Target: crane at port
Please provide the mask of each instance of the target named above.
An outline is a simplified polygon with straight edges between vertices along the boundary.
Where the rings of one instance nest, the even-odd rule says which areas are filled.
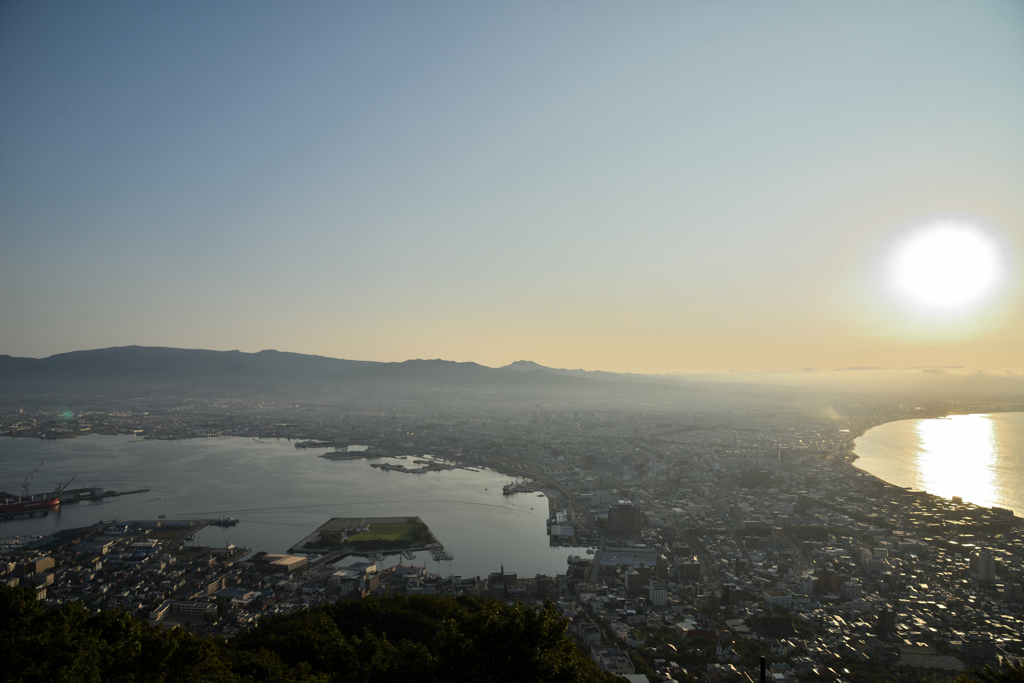
[[[35,476],[41,468],[45,462],[41,462],[40,464],[32,474],[24,480],[22,487],[22,497],[27,499],[30,495],[30,483]]]
[[[76,474],[63,485],[58,482],[58,483],[55,489],[56,493],[60,493],[69,486],[72,481],[77,478],[77,474]]]

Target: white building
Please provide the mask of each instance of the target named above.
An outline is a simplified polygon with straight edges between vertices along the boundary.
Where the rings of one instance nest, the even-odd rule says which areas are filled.
[[[788,592],[780,591],[766,591],[764,595],[765,602],[770,605],[780,605],[788,608],[792,606],[792,597]]]
[[[851,580],[844,582],[841,588],[841,596],[843,600],[852,601],[861,599],[863,590],[860,582],[856,580]]]

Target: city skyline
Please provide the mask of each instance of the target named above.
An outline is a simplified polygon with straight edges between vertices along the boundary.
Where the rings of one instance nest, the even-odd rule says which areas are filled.
[[[443,2],[429,7],[121,4],[4,7],[0,29],[0,223],[5,246],[0,251],[0,354],[38,358],[74,350],[130,345],[286,351],[377,362],[435,357],[499,367],[524,358],[552,367],[650,373],[952,366],[1001,372],[1024,367],[1021,260],[1024,252],[1024,126],[1024,8],[1011,2],[912,3],[819,7],[800,3],[649,6],[582,5],[486,7]],[[945,267],[922,274],[916,254]],[[936,252],[927,234],[956,237]]]

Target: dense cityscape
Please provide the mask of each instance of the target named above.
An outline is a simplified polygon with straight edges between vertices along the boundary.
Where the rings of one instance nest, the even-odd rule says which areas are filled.
[[[78,600],[92,610],[123,610],[158,627],[181,625],[198,633],[231,636],[250,629],[261,617],[375,595],[485,596],[537,606],[550,599],[569,622],[569,633],[602,670],[649,680],[756,680],[759,657],[765,656],[775,681],[863,679],[897,667],[930,680],[974,668],[1020,663],[1024,620],[1024,549],[1019,520],[1010,509],[985,508],[891,485],[857,469],[853,440],[874,425],[901,419],[1020,407],[937,400],[914,406],[888,401],[851,403],[718,397],[715,401],[594,410],[541,407],[438,407],[436,414],[386,412],[353,405],[341,415],[329,402],[196,402],[171,406],[153,402],[85,412],[14,410],[3,415],[0,430],[13,438],[61,439],[93,434],[132,434],[141,440],[236,436],[292,439],[298,447],[342,451],[352,443],[368,446],[358,457],[430,456],[449,467],[486,467],[521,477],[525,483],[509,490],[547,496],[551,545],[565,546],[569,559],[564,574],[525,576],[513,566],[496,566],[489,576],[440,575],[416,564],[377,565],[394,547],[280,554],[247,548],[197,546],[191,540],[203,526],[225,520],[123,520],[64,530],[43,538],[18,538],[15,519],[8,522],[0,574],[6,586],[29,586],[50,606]],[[389,520],[353,520],[347,533],[383,530]]]

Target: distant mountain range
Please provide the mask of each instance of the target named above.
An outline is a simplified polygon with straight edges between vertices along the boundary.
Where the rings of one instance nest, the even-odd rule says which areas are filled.
[[[0,356],[0,398],[4,403],[75,398],[80,405],[94,399],[163,398],[347,398],[477,400],[482,398],[512,401],[556,400],[565,403],[712,400],[752,396],[841,393],[960,397],[987,396],[1024,401],[1024,380],[1021,375],[997,375],[936,368],[893,370],[877,368],[844,369],[829,372],[737,373],[730,375],[645,375],[551,368],[524,359],[496,369],[471,362],[417,359],[400,362],[356,361],[268,350],[255,353],[132,346],[63,353],[41,359]]]
[[[399,397],[434,392],[500,393],[519,398],[567,393],[591,396],[632,394],[637,391],[679,394],[702,392],[690,383],[675,379],[549,368],[530,361],[518,361],[502,368],[491,368],[476,363],[418,359],[399,362],[356,361],[268,350],[255,353],[130,346],[63,353],[40,359],[0,356],[0,395],[29,396],[60,395],[102,397],[185,395],[238,397],[246,395],[314,395],[325,394]]]

